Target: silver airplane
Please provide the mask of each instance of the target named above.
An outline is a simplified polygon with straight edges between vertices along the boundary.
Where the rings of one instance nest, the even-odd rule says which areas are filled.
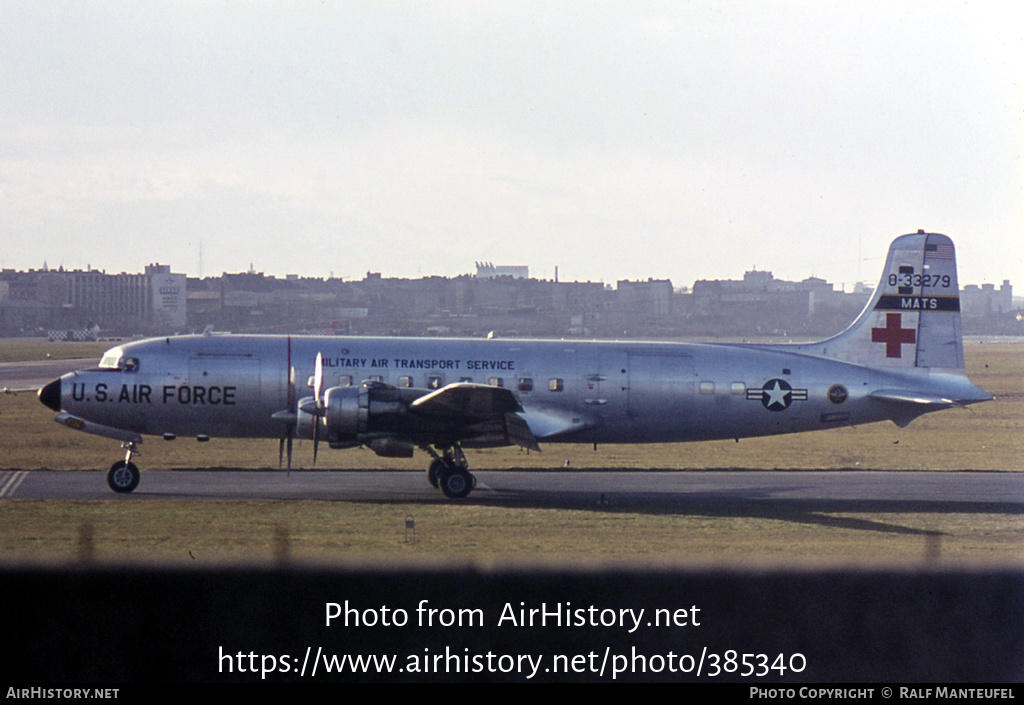
[[[432,457],[427,480],[450,498],[465,498],[476,484],[462,449],[515,445],[539,451],[539,443],[660,443],[751,437],[826,429],[890,420],[903,427],[924,413],[992,399],[965,376],[954,244],[947,236],[922,232],[897,237],[890,248],[881,280],[869,303],[848,329],[825,341],[803,344],[715,344],[497,339],[463,339],[207,334],[148,339],[115,347],[103,355],[97,368],[69,373],[39,389],[40,402],[58,412],[56,421],[70,428],[122,441],[126,456],[109,468],[108,483],[115,492],[132,492],[141,478],[132,458],[144,435],[196,437],[280,438],[279,459],[291,466],[293,438],[312,438],[314,464],[321,441],[333,448],[367,447],[383,457],[411,457],[418,446]]]

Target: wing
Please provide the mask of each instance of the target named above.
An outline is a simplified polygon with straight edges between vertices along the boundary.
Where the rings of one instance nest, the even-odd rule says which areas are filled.
[[[417,399],[410,404],[409,409],[412,414],[437,420],[442,419],[446,421],[445,425],[464,445],[481,447],[513,444],[539,451],[540,447],[525,421],[518,415],[523,409],[510,390],[500,387],[467,383],[454,383]]]

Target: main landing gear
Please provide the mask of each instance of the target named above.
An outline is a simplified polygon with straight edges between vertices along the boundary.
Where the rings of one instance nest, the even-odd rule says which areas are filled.
[[[462,450],[458,445],[442,448],[443,456],[439,454],[429,446],[423,445],[424,450],[434,458],[427,471],[427,477],[430,485],[441,490],[446,497],[458,499],[467,497],[476,485],[476,478],[468,469],[468,463]]]
[[[138,486],[140,479],[140,473],[136,465],[131,462],[132,455],[138,451],[135,442],[127,442],[122,445],[126,450],[125,459],[114,463],[109,470],[107,476],[108,485],[116,493],[130,493]]]

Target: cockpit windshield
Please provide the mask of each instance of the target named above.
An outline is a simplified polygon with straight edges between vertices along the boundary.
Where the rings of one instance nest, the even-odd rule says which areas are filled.
[[[120,369],[120,364],[123,354],[122,348],[114,348],[103,354],[98,366],[102,369]]]
[[[135,371],[139,370],[139,360],[135,357],[125,357],[121,348],[114,348],[104,353],[100,361],[98,367],[104,370],[112,370]]]

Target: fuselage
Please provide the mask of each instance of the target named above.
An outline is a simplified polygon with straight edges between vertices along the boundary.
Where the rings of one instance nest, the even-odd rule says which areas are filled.
[[[884,370],[787,351],[784,346],[626,342],[238,335],[196,335],[151,339],[125,344],[108,352],[98,368],[66,374],[48,396],[67,413],[90,422],[143,435],[278,438],[287,432],[286,412],[312,393],[309,383],[318,353],[322,356],[323,387],[354,387],[370,381],[425,394],[462,381],[510,389],[523,408],[522,415],[536,438],[543,442],[609,443],[672,442],[748,437],[832,428],[894,418],[892,406],[870,396],[879,390],[926,391],[930,395],[971,403],[980,391],[961,374],[947,374],[935,369]]]

